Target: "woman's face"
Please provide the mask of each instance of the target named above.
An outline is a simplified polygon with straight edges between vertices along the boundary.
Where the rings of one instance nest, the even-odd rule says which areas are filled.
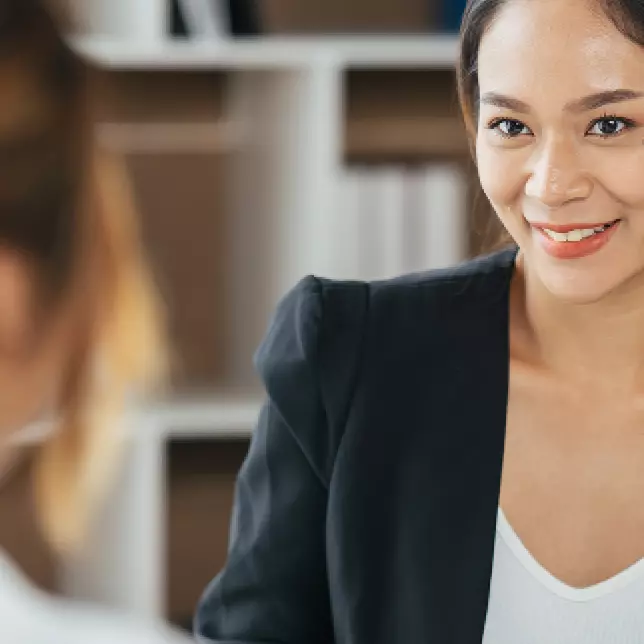
[[[625,37],[590,0],[508,0],[482,38],[479,55],[480,112],[476,145],[479,174],[484,190],[504,225],[521,248],[526,266],[550,292],[563,299],[579,302],[592,302],[633,285],[644,287],[644,49]]]

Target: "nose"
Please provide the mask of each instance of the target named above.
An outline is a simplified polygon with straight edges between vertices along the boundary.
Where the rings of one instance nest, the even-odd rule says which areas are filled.
[[[593,184],[592,180],[582,168],[573,143],[563,140],[552,139],[545,142],[535,153],[529,169],[529,177],[525,186],[525,195],[535,199],[552,209],[561,206],[570,201],[587,199],[592,192]]]

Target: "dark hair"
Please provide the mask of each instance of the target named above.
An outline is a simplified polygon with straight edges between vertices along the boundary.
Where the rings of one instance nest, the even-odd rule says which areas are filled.
[[[28,92],[34,101],[43,101],[42,115],[23,132],[6,132],[0,142],[0,243],[24,254],[36,264],[39,292],[38,304],[52,304],[68,282],[74,255],[74,242],[79,239],[77,201],[83,174],[83,142],[86,137],[81,134],[84,123],[82,93],[86,71],[58,34],[53,18],[39,3],[32,0],[0,0],[0,66],[7,71],[7,80],[0,79],[0,83],[13,82],[13,88],[8,86],[3,94]],[[12,106],[5,103],[4,109],[20,110],[20,105]]]
[[[486,30],[502,8],[513,0],[468,0],[463,16],[460,33],[460,53],[457,68],[457,85],[459,101],[473,156],[477,128],[480,94],[478,76],[478,56],[481,41]],[[620,32],[637,44],[644,46],[644,2],[640,0],[588,0],[611,21]],[[511,243],[511,236],[504,230],[500,237],[485,245],[483,251],[491,251]]]
[[[140,246],[136,219],[126,175],[120,161],[97,148],[94,135],[92,70],[73,50],[64,36],[60,13],[64,7],[52,5],[53,0],[0,0],[0,94],[3,98],[0,126],[0,248],[17,252],[27,260],[35,275],[35,320],[40,331],[31,336],[46,335],[50,318],[65,303],[73,313],[74,341],[65,370],[58,431],[42,445],[35,468],[36,498],[42,523],[50,540],[61,549],[71,547],[81,538],[89,511],[96,504],[119,444],[118,417],[127,396],[154,380],[164,370],[164,332],[155,290]]]
[[[478,78],[478,56],[480,44],[485,31],[497,15],[502,7],[513,0],[468,0],[462,21],[460,33],[460,53],[457,69],[457,83],[459,100],[471,144],[476,134],[478,115],[479,87]],[[644,46],[644,2],[640,0],[589,0],[615,25],[618,30],[635,43]]]

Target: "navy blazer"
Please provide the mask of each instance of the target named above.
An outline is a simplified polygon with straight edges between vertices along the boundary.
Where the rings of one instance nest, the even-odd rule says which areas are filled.
[[[207,641],[231,644],[481,644],[489,595],[505,433],[509,362],[509,289],[517,249],[513,247],[456,267],[369,283],[305,278],[282,300],[255,358],[268,395],[237,481],[228,562],[203,595],[195,620],[197,633]]]

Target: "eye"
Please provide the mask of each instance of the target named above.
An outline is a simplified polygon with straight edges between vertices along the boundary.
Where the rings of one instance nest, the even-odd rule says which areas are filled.
[[[505,138],[515,138],[521,135],[532,134],[528,127],[519,120],[506,118],[501,118],[493,121],[488,125],[488,129],[495,131],[501,136]]]
[[[632,120],[615,116],[606,115],[592,122],[587,134],[589,134],[603,138],[608,138],[616,136],[636,126]]]

